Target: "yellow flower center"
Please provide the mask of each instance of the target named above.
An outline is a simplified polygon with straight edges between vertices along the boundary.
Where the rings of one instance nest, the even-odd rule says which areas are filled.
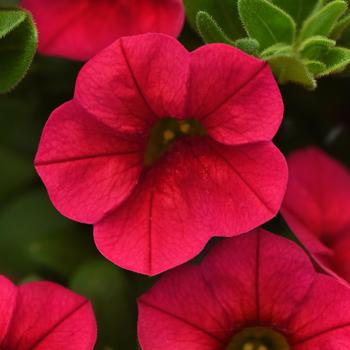
[[[156,122],[151,129],[144,159],[145,166],[150,166],[153,164],[166,153],[173,143],[179,138],[184,137],[204,136],[207,132],[205,130],[197,120],[193,119],[178,120],[174,118],[163,118]]]
[[[225,350],[290,350],[290,347],[285,336],[281,333],[269,328],[261,327],[248,327],[239,332],[240,333],[235,334],[228,346]]]

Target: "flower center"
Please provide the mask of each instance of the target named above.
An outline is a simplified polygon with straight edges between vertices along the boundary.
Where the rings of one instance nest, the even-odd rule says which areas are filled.
[[[151,130],[150,134],[144,159],[144,164],[149,167],[153,164],[166,153],[172,144],[178,139],[182,137],[204,136],[207,133],[197,119],[188,119],[180,120],[169,117],[161,119],[154,124]]]
[[[249,328],[246,328],[234,336],[228,346],[225,350],[290,350],[289,344],[284,336],[280,333],[274,330],[268,328],[260,327],[253,327]]]

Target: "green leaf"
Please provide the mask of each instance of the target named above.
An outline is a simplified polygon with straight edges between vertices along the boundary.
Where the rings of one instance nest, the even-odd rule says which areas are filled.
[[[4,37],[10,32],[13,30],[24,21],[26,17],[26,13],[22,11],[17,11],[13,10],[11,11],[0,11],[0,39]]]
[[[274,56],[294,56],[293,46],[284,44],[278,43],[280,44],[276,44],[269,47],[262,52],[261,51],[260,58],[262,58],[263,60],[267,60],[270,58]]]
[[[0,11],[0,73],[0,93],[5,93],[12,89],[24,76],[28,70],[35,53],[37,45],[37,32],[31,17],[28,13],[18,10],[8,10],[4,11]]]
[[[326,69],[320,73],[319,72],[318,77],[320,77],[328,75],[332,73],[337,73],[343,71],[350,63],[350,50],[345,48],[340,47],[336,47],[331,49],[322,57],[322,61],[326,65]]]
[[[273,3],[288,13],[295,21],[298,26],[301,26],[304,21],[313,11],[318,3],[318,0],[272,0]]]
[[[259,49],[260,46],[258,41],[254,39],[248,38],[243,38],[235,41],[233,44],[235,47],[251,55],[255,55]]]
[[[309,37],[319,35],[324,36],[328,36],[332,31],[338,19],[345,11],[347,7],[347,3],[344,1],[336,0],[331,2],[322,8],[313,15],[306,20],[302,28],[300,35],[299,40],[302,41]]]
[[[265,49],[268,47],[278,43],[293,44],[296,29],[296,25],[294,21],[287,13],[271,3],[265,0],[239,0],[238,3],[239,14],[246,31],[250,37],[258,41],[261,49]]]
[[[136,318],[135,301],[136,297],[126,276],[126,273],[112,264],[101,259],[84,264],[74,275],[71,280],[70,288],[76,292],[85,296],[92,302],[96,316],[99,328],[97,344],[95,349],[103,349],[107,348],[114,349],[131,349],[135,348],[136,342]]]
[[[272,56],[268,61],[274,73],[280,84],[284,84],[290,82],[296,83],[302,85],[310,90],[315,89],[317,85],[315,80],[305,64],[299,59],[295,57],[289,56]]]
[[[299,49],[299,51],[302,56],[311,60],[319,59],[319,57],[327,52],[328,50],[336,45],[335,41],[323,36],[314,36],[306,39],[301,45]]]
[[[211,16],[207,12],[203,11],[198,11],[196,18],[197,28],[200,35],[205,43],[224,43],[232,45],[233,43],[226,35],[223,31]]]
[[[344,31],[348,29],[350,25],[350,13],[349,13],[338,21],[334,27],[332,31],[331,36],[333,39],[337,40],[341,37],[344,32]]]
[[[314,75],[317,75],[326,69],[326,65],[322,62],[314,60],[305,60],[304,63],[309,71]]]
[[[226,34],[232,39],[238,38],[244,35],[244,31],[240,22],[237,9],[237,0],[184,0],[184,6],[185,4],[187,18],[193,28],[196,28],[196,16],[199,11],[204,11],[211,15]]]

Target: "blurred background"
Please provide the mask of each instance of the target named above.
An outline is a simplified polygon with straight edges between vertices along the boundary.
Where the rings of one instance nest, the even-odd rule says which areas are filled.
[[[118,268],[104,259],[94,246],[91,226],[81,225],[64,218],[53,208],[45,190],[33,167],[33,162],[42,129],[51,112],[62,103],[72,98],[74,89],[75,79],[83,64],[63,59],[36,56],[28,75],[13,91],[0,97],[0,274],[4,274],[17,283],[33,280],[44,279],[58,282],[89,298],[93,303],[98,321],[99,335],[96,349],[106,350],[119,349],[137,349],[136,325],[137,313],[135,299],[153,284],[155,279],[144,277]],[[320,80],[318,88],[312,92],[295,85],[282,86],[281,89],[285,104],[285,115],[283,123],[275,141],[285,154],[295,149],[310,145],[317,145],[344,163],[350,166],[350,79],[342,75]],[[187,23],[179,40],[190,50],[202,45],[202,41]],[[269,224],[276,233],[286,233],[287,228],[279,217]]]

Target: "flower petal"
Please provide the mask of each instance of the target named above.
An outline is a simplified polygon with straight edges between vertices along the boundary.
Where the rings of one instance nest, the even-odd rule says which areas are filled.
[[[293,341],[292,345],[294,350],[344,350],[349,349],[350,342],[349,338],[350,330],[350,290],[348,287],[336,282],[333,277],[322,275],[318,275],[308,292],[303,302],[296,310],[295,316],[289,325],[289,329],[293,336]]]
[[[93,223],[100,219],[105,213],[119,204],[130,194],[137,182],[141,171],[143,160],[142,145],[132,139],[120,138],[116,132],[100,122],[84,110],[78,103],[73,100],[61,106],[53,112],[45,127],[35,161],[36,169],[46,186],[52,201],[58,210],[66,216],[75,220],[87,223]]]
[[[186,86],[189,67],[189,53],[174,38],[158,34],[148,34],[143,36],[122,38],[96,56],[85,65],[78,77],[75,96],[85,109],[110,126],[124,133],[143,134],[147,133],[153,122],[158,118],[183,116],[186,94]]]
[[[153,32],[162,32],[176,36],[181,30],[184,19],[184,10],[181,0],[143,0],[113,1],[101,0],[97,1],[91,0],[77,0],[73,1],[67,0],[21,0],[21,6],[31,11],[39,30],[39,52],[44,54],[61,56],[81,60],[88,59],[117,39],[123,36]]]
[[[143,350],[156,349],[225,349],[233,334],[243,328],[260,325],[272,325],[276,328],[286,326],[294,315],[295,306],[304,299],[316,275],[311,263],[302,250],[292,242],[262,230],[257,230],[245,235],[221,241],[207,254],[200,266],[187,265],[168,273],[147,293],[139,299],[139,320],[138,327],[139,337]]]
[[[190,259],[200,251],[212,236],[233,236],[250,230],[271,219],[278,211],[284,194],[287,178],[287,170],[284,158],[271,142],[234,147],[221,145],[207,139],[196,139],[176,143],[173,149],[144,176],[131,196],[118,208],[95,225],[94,231],[96,244],[103,255],[118,265],[137,272],[153,275],[180,264]]]
[[[194,266],[179,267],[176,271],[164,276],[152,291],[139,298],[139,307],[138,334],[142,349],[165,350],[171,349],[192,350],[221,350],[225,347],[227,335],[231,333],[231,328],[224,329],[226,314],[214,298],[210,287],[203,278],[198,267]]]
[[[340,265],[336,246],[340,246],[342,241],[350,234],[350,173],[346,168],[316,148],[310,147],[291,154],[288,160],[290,175],[287,192],[283,204],[281,212],[287,223],[303,244],[323,267],[341,273],[336,267]],[[342,255],[344,265],[350,263],[350,255]]]
[[[1,314],[0,321],[0,347],[6,335],[16,303],[17,287],[11,283],[8,279],[0,275],[0,316]]]
[[[191,76],[189,84],[189,98],[187,116],[199,119],[210,135],[220,142],[232,145],[271,140],[276,133],[282,120],[283,112],[283,102],[276,82],[268,65],[264,62],[246,54],[235,48],[221,44],[205,45],[191,54]]]
[[[58,285],[48,282],[35,282],[22,285],[18,289],[18,295],[16,308],[14,312],[10,328],[6,340],[2,346],[6,349],[26,350],[30,349],[41,350],[47,349],[54,350],[92,350],[95,343],[96,337],[96,324],[92,308],[89,302],[80,296]]]

